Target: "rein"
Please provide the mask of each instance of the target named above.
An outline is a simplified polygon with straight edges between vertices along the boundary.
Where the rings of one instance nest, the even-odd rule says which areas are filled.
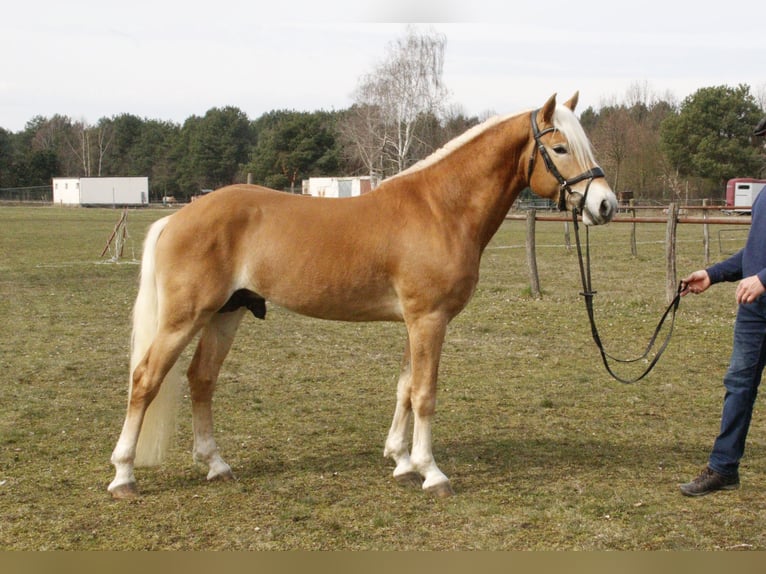
[[[676,314],[685,285],[680,282],[675,296],[664,312],[643,354],[635,359],[618,359],[608,354],[605,350],[599,335],[595,321],[593,305],[593,298],[596,293],[592,288],[591,281],[589,240],[588,230],[586,226],[586,247],[585,260],[583,256],[579,234],[578,215],[578,208],[572,210],[576,244],[583,290],[580,294],[584,297],[587,312],[591,328],[592,337],[600,353],[604,365],[608,373],[616,380],[625,384],[632,384],[644,378],[653,369],[668,346],[674,327]],[[645,359],[653,348],[664,323],[669,315],[671,319],[669,331],[654,357],[642,374],[632,379],[624,379],[617,375],[610,366],[609,360],[620,363],[633,363]]]
[[[552,126],[540,131],[536,119],[539,109],[530,114],[531,124],[535,145],[529,160],[527,181],[531,180],[536,153],[540,154],[548,171],[555,177],[560,186],[558,205],[559,211],[566,211],[568,195],[575,193],[570,186],[588,179],[585,191],[577,205],[572,208],[573,222],[583,290],[581,294],[584,298],[593,339],[598,349],[607,372],[616,380],[625,384],[632,384],[644,378],[653,369],[668,346],[674,328],[676,314],[685,285],[680,282],[675,297],[665,310],[643,354],[635,359],[619,359],[608,354],[605,350],[596,325],[592,299],[597,292],[592,289],[590,263],[589,234],[586,225],[586,251],[584,260],[579,233],[578,214],[585,206],[590,185],[595,178],[605,177],[603,170],[597,166],[568,180],[561,175],[546,148],[540,140],[543,135],[555,131]],[[626,379],[619,376],[612,370],[609,361],[627,364],[637,362],[646,358],[654,347],[658,336],[668,316],[672,317],[668,333],[652,360],[642,374],[632,379]]]

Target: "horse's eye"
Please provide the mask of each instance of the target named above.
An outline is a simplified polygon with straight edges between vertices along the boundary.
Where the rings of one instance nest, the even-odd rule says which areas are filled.
[[[556,145],[552,148],[555,153],[561,155],[565,154],[568,152],[567,147],[561,144],[557,144],[559,145]]]

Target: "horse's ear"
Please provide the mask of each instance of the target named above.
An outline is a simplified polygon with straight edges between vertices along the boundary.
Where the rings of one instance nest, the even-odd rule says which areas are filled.
[[[572,111],[574,112],[575,109],[579,99],[579,91],[576,91],[574,94],[564,105]]]
[[[556,94],[554,93],[543,106],[540,110],[541,119],[543,124],[548,124],[552,123],[552,119],[553,115],[556,105]]]

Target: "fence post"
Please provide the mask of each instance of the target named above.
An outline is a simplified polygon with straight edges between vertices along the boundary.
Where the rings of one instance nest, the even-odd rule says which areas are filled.
[[[535,236],[536,210],[531,208],[527,213],[526,222],[526,255],[530,279],[530,293],[533,298],[538,299],[541,297],[536,259]]]
[[[704,259],[706,268],[710,263],[710,247],[709,226],[707,222],[703,224]],[[708,199],[702,199],[703,213],[703,219],[708,220],[708,210],[704,208],[708,207]]]
[[[632,217],[635,220],[632,222],[631,237],[631,253],[633,257],[637,257],[636,229],[637,225],[635,221],[636,217],[635,200],[631,198],[629,201],[629,205],[631,209]]]
[[[672,201],[668,207],[668,216],[665,241],[666,245],[666,292],[668,304],[674,299],[677,290],[676,279],[676,234],[678,218],[678,204]]]
[[[564,221],[564,235],[565,247],[567,252],[571,252],[572,247],[571,246],[571,241],[569,223],[568,219]]]

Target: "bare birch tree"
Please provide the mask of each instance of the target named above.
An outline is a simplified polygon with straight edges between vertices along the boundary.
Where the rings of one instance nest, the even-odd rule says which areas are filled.
[[[96,128],[97,142],[98,164],[97,171],[97,175],[101,177],[105,158],[114,136],[114,128],[111,120],[102,120]]]
[[[368,168],[371,174],[383,175],[401,172],[413,159],[409,156],[413,143],[419,139],[419,123],[429,115],[440,117],[448,95],[442,80],[446,36],[433,32],[421,34],[413,28],[408,28],[406,35],[389,45],[386,59],[370,74],[362,77],[354,96],[355,104],[341,124],[340,131],[361,162]]]
[[[112,124],[107,121],[103,121],[97,126],[90,126],[83,120],[73,124],[71,128],[71,137],[66,139],[70,150],[78,159],[82,170],[81,174],[86,177],[94,176],[101,176],[104,158],[112,141],[113,135]],[[94,154],[96,158],[96,165],[94,174]]]
[[[387,128],[382,119],[382,115],[378,107],[365,104],[355,104],[344,113],[337,125],[341,140],[344,145],[345,154],[352,165],[359,164],[373,178],[378,175],[383,175],[383,155],[387,145]]]

